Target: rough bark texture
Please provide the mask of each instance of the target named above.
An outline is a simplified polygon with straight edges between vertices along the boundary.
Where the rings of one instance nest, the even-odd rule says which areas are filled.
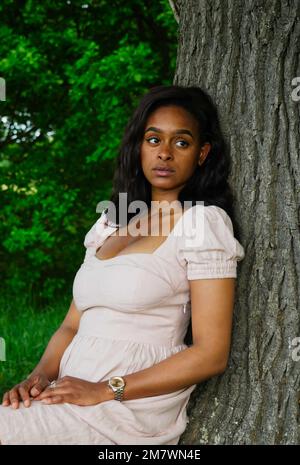
[[[188,407],[189,423],[178,444],[299,444],[300,434],[299,420],[300,362],[292,359],[293,339],[300,336],[299,292],[300,286],[300,253],[299,124],[300,102],[293,101],[291,80],[300,74],[299,60],[300,38],[300,0],[185,0],[171,2],[179,20],[179,38],[177,64],[174,83],[187,86],[196,85],[208,91],[218,105],[223,130],[230,145],[233,167],[230,181],[237,198],[235,206],[241,230],[241,242],[245,249],[246,257],[238,266],[238,273],[230,363],[224,374],[200,384],[192,394]]]

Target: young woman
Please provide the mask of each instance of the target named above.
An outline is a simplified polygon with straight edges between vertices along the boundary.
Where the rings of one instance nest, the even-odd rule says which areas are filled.
[[[244,249],[238,240],[232,205],[233,197],[227,181],[230,170],[230,158],[220,130],[217,111],[210,97],[199,87],[155,86],[142,98],[126,128],[120,150],[111,199],[116,215],[112,218],[112,208],[105,209],[85,236],[86,255],[74,279],[72,302],[64,320],[49,342],[43,356],[28,378],[4,394],[0,414],[0,440],[2,444],[177,444],[188,423],[187,406],[191,394],[198,383],[225,372],[230,350],[237,261],[244,259]],[[128,218],[136,201],[144,202],[145,208],[140,216]],[[119,204],[120,193],[127,193],[127,220]],[[188,346],[184,341],[190,321],[192,330],[192,343]],[[149,234],[154,228],[159,234]],[[166,235],[166,227],[171,225]]]

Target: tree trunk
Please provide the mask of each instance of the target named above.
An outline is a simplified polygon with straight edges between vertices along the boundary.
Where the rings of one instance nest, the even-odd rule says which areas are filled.
[[[191,397],[188,406],[189,423],[178,444],[299,444],[299,412],[300,370],[299,344],[300,328],[299,322],[300,256],[299,120],[300,100],[293,97],[292,80],[299,75],[300,0],[199,0],[169,1],[179,24],[178,53],[174,84],[200,86],[212,96],[219,109],[222,128],[231,148],[232,166],[231,184],[236,195],[236,210],[241,232],[241,242],[245,249],[245,259],[239,263],[230,362],[225,373],[198,385]]]

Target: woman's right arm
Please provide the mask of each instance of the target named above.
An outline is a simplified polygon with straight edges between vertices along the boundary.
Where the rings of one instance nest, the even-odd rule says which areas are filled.
[[[4,394],[2,404],[6,406],[11,404],[17,408],[20,400],[23,400],[25,406],[30,405],[30,395],[33,397],[37,395],[48,386],[51,381],[57,378],[61,359],[65,350],[77,333],[81,316],[81,312],[78,311],[73,300],[65,318],[59,327],[52,336],[40,360],[34,369],[26,379],[12,388],[12,389]]]

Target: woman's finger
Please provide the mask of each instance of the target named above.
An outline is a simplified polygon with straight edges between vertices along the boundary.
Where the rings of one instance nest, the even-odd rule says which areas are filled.
[[[29,407],[30,405],[29,387],[29,385],[25,383],[19,387],[19,393],[21,398],[23,402],[25,407]]]
[[[17,389],[15,388],[13,388],[13,389],[9,391],[9,399],[10,403],[13,408],[18,408],[19,406],[19,394]]]
[[[46,387],[48,385],[44,385],[40,382],[37,382],[37,383],[33,385],[30,391],[31,395],[34,397],[38,396]]]
[[[46,388],[41,394],[36,397],[35,396],[35,400],[40,400],[57,395],[61,395],[65,394],[65,389],[64,389],[61,387],[56,387],[54,388]]]
[[[3,406],[8,406],[10,403],[9,396],[9,392],[5,392],[3,396],[2,403]]]
[[[48,397],[41,400],[42,403],[48,404],[52,404],[61,403],[65,402],[65,401],[62,395],[53,395],[55,396]]]

